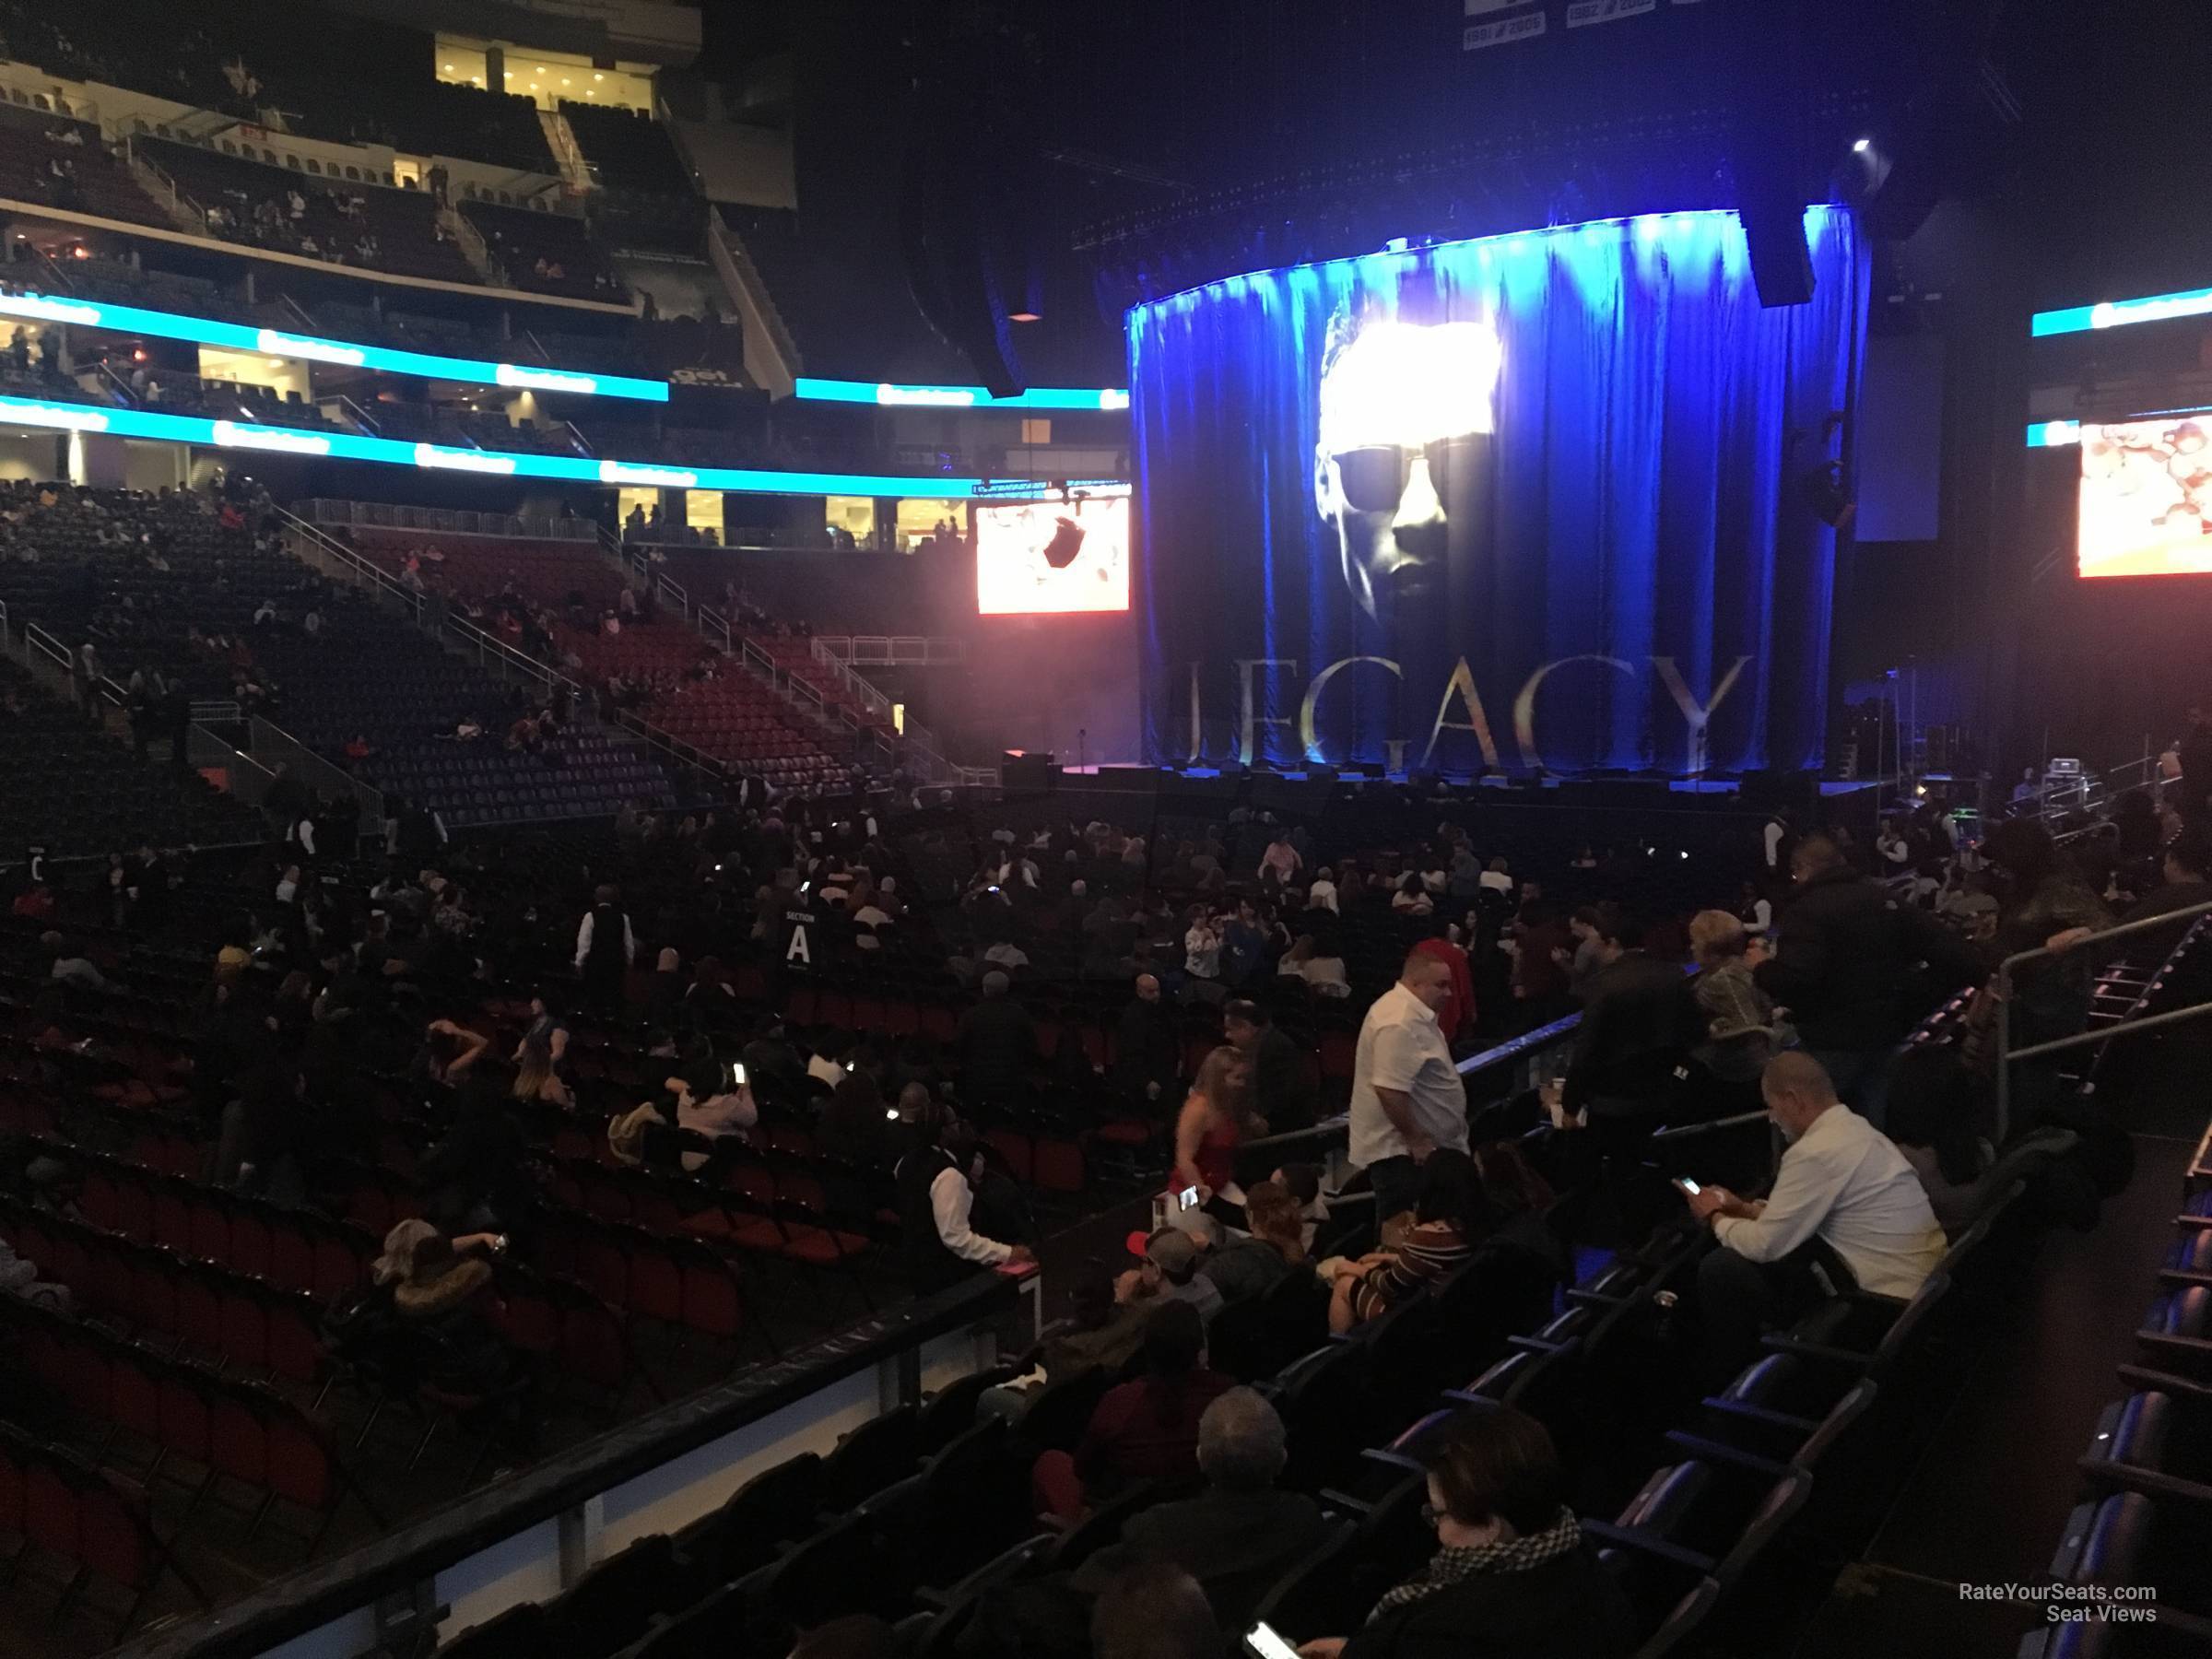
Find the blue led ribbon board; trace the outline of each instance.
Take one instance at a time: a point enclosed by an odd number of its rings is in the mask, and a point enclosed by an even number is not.
[[[0,294],[0,315],[178,340],[262,354],[412,376],[571,394],[667,403],[670,392],[665,382],[596,372],[455,358],[383,347],[128,306],[91,302],[68,297]]]

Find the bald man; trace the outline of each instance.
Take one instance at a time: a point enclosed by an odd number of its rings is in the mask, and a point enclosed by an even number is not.
[[[1181,1046],[1171,1008],[1164,1001],[1160,979],[1147,971],[1135,976],[1134,999],[1124,1009],[1117,1024],[1114,1062],[1116,1080],[1124,1099],[1142,1115],[1156,1115],[1164,1098],[1179,1103],[1178,1090],[1182,1064]]]
[[[1769,1061],[1760,1079],[1768,1114],[1788,1141],[1768,1199],[1747,1202],[1712,1184],[1687,1195],[1691,1213],[1710,1224],[1719,1246],[1700,1264],[1699,1296],[1713,1375],[1724,1381],[1756,1348],[1760,1330],[1785,1323],[1823,1297],[1855,1288],[1905,1300],[1914,1295],[1945,1254],[1946,1240],[1917,1176],[1892,1142],[1839,1100],[1831,1079],[1819,1062],[1801,1051],[1788,1051]]]

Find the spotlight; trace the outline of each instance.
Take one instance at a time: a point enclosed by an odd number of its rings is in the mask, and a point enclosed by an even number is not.
[[[1854,154],[1864,155],[1869,152],[1873,147],[1873,140],[1869,137],[1863,136],[1854,141],[1852,147]]]
[[[1041,320],[1040,314],[1029,310],[1008,313],[1008,322],[1023,324],[1036,323]]]

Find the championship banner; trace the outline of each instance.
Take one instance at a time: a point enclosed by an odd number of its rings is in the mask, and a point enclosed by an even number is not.
[[[1566,27],[1572,29],[1619,20],[1630,17],[1650,14],[1657,9],[1657,0],[1573,0],[1567,8]]]
[[[1866,304],[1866,253],[1847,212],[1816,207],[1806,216],[1818,286],[1809,304],[1769,310],[1759,305],[1741,226],[1732,212],[1650,216],[1243,276],[1135,308],[1129,319],[1137,494],[1134,571],[1146,620],[1146,758],[1159,763],[1359,764],[1453,772],[1798,769],[1821,759],[1834,535],[1802,479],[1825,470],[1853,404]]]

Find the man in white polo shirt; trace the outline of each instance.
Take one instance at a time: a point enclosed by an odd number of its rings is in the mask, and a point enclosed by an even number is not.
[[[1418,953],[1408,956],[1396,984],[1373,1004],[1364,1019],[1357,1045],[1349,1116],[1350,1162],[1368,1171],[1381,1219],[1414,1207],[1418,1185],[1418,1165],[1440,1146],[1465,1152],[1470,1145],[1465,1089],[1437,1014],[1452,994],[1451,969],[1441,958]]]
[[[1834,1282],[1837,1260],[1861,1291],[1903,1299],[1912,1298],[1943,1258],[1947,1244],[1918,1176],[1883,1133],[1838,1100],[1831,1078],[1817,1060],[1801,1051],[1785,1051],[1769,1062],[1761,1077],[1768,1113],[1788,1139],[1769,1198],[1750,1203],[1712,1184],[1687,1197],[1692,1213],[1710,1223],[1719,1246],[1700,1263],[1699,1300],[1712,1376],[1731,1376],[1756,1347],[1761,1329],[1783,1324],[1824,1296],[1855,1287]]]

